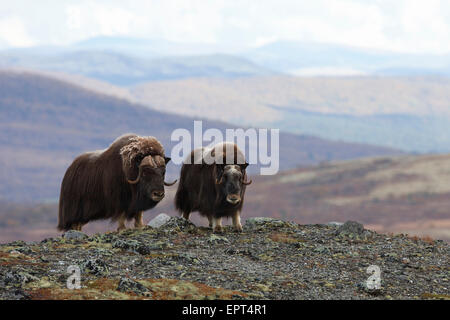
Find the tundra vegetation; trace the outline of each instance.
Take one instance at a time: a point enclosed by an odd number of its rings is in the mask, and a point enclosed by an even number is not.
[[[182,217],[173,217],[158,228],[148,227],[98,234],[90,236],[78,231],[69,231],[62,237],[49,238],[39,242],[18,241],[0,245],[0,299],[449,299],[450,249],[449,244],[442,241],[423,240],[402,235],[386,235],[367,230],[357,223],[305,225],[268,218],[250,218],[243,224],[243,233],[236,233],[231,226],[224,226],[224,234],[216,235],[209,228],[196,226]],[[367,268],[373,264],[380,268],[381,288],[371,290],[367,285]],[[67,280],[72,275],[68,271],[69,266],[78,266],[81,272],[80,289],[67,289]]]

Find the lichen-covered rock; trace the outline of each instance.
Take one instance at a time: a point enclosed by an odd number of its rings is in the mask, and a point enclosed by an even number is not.
[[[346,236],[347,235],[362,235],[364,231],[364,229],[363,225],[357,222],[353,221],[348,221],[338,228],[337,233],[340,235]]]
[[[344,223],[342,222],[332,221],[330,222],[329,222],[325,225],[330,226],[332,226],[339,227],[343,225]]]
[[[194,230],[197,227],[189,220],[185,219],[181,217],[171,217],[169,221],[168,221],[163,225],[161,227],[162,230],[172,232],[184,231],[187,232]]]
[[[148,289],[144,286],[138,282],[126,277],[121,277],[118,285],[117,290],[123,292],[134,292],[134,293],[139,295],[143,295],[148,292]]]
[[[80,266],[81,270],[84,270],[92,274],[96,275],[100,275],[104,276],[109,274],[109,269],[107,263],[103,260],[96,258],[90,258],[92,259],[87,259],[80,262]]]
[[[6,273],[6,274],[4,278],[4,282],[6,286],[20,287],[26,284],[27,283],[34,281],[39,281],[39,278],[36,277],[26,272],[22,271],[14,271]]]
[[[271,228],[276,228],[289,227],[293,225],[293,223],[286,222],[281,220],[272,218],[264,217],[253,217],[255,218],[251,218],[247,219],[244,225],[244,229],[249,230],[261,230]]]
[[[231,242],[227,239],[227,238],[223,236],[219,236],[215,234],[211,234],[208,240],[206,241],[210,244],[227,243]]]
[[[165,224],[170,221],[171,217],[164,213],[161,213],[151,220],[147,225],[154,228],[159,228]]]
[[[64,238],[68,240],[84,240],[88,238],[88,235],[80,231],[74,230],[67,230],[63,235]]]

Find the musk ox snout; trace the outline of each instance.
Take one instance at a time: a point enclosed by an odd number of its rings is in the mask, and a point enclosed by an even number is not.
[[[163,190],[161,191],[155,191],[151,192],[151,196],[150,196],[153,201],[157,202],[161,201],[164,197],[165,196],[165,192]]]
[[[227,194],[226,201],[232,204],[238,204],[241,200],[241,198],[239,194],[229,194],[228,196]]]

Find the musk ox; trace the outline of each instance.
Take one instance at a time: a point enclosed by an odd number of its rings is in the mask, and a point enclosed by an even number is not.
[[[242,228],[240,221],[240,214],[243,206],[245,190],[247,185],[251,184],[252,181],[247,181],[246,169],[248,165],[242,152],[234,143],[225,143],[218,144],[211,148],[199,148],[192,151],[185,161],[181,169],[179,185],[175,197],[175,207],[185,219],[189,219],[191,212],[198,211],[201,216],[206,216],[209,221],[209,226],[212,227],[214,232],[222,232],[222,228],[221,221],[223,217],[231,217],[236,231],[241,232]]]
[[[102,219],[111,219],[118,222],[118,231],[125,229],[125,221],[133,219],[136,228],[143,227],[142,212],[156,206],[164,197],[164,186],[173,185],[176,181],[169,183],[164,182],[166,165],[171,159],[164,156],[164,149],[160,142],[154,137],[142,137],[132,134],[127,134],[118,138],[105,150],[84,153],[77,157],[69,167],[66,172],[62,182],[59,203],[58,229],[62,231],[73,229],[81,231],[82,227],[90,221]]]

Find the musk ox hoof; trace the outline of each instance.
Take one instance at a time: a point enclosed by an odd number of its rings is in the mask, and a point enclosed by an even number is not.
[[[127,229],[125,226],[120,226],[117,228],[117,232],[119,232],[123,231]]]
[[[239,233],[242,233],[243,231],[243,229],[241,225],[237,226],[235,226],[235,231]]]
[[[213,230],[214,233],[223,233],[224,231],[222,226],[215,226]]]

